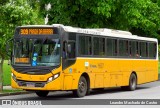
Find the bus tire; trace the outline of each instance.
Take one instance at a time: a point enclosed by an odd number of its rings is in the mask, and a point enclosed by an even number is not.
[[[88,89],[86,93],[86,95],[90,95],[90,89],[91,88],[87,87]]]
[[[88,87],[86,78],[83,76],[81,76],[78,83],[78,89],[77,90],[73,90],[73,95],[77,97],[84,97],[87,93]]]
[[[36,96],[42,97],[46,97],[48,95],[49,91],[36,91],[34,92],[38,95]]]
[[[122,86],[121,89],[123,90],[134,91],[136,89],[137,85],[137,78],[135,74],[133,73],[132,73],[129,80],[129,85],[127,86]]]
[[[135,74],[133,72],[130,77],[128,89],[130,91],[134,91],[136,89],[137,85],[137,78]]]

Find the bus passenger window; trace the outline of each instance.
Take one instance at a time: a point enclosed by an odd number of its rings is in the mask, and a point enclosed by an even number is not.
[[[148,43],[149,47],[148,50],[149,48],[149,58],[151,59],[156,58],[157,48],[157,47],[156,43]]]
[[[107,49],[107,56],[116,56],[117,54],[117,40],[115,39],[111,39],[107,38],[107,45],[106,43],[107,47],[106,45]]]
[[[89,36],[80,36],[79,39],[79,54],[82,55],[91,55],[92,53],[92,44],[91,37]]]
[[[136,48],[138,48],[136,46],[136,42],[134,41],[130,41],[130,56],[133,57],[137,57],[138,55],[137,56],[138,52]]]
[[[140,46],[139,42],[136,42],[136,55],[135,55],[138,59],[140,57],[140,53],[139,44]]]
[[[104,44],[105,46],[105,39],[104,38],[94,37],[93,40],[93,45],[94,43],[93,47],[94,46],[93,48],[94,52],[93,50],[94,54],[95,55],[103,56],[105,53]]]
[[[154,58],[156,58],[157,52],[157,43],[154,43],[154,53],[153,51],[154,55]]]
[[[140,42],[140,57],[146,57],[147,53],[146,55],[146,43],[144,42]]]
[[[112,56],[113,49],[112,45],[113,47],[113,40],[108,38],[107,41],[106,47],[107,49],[107,56]]]
[[[117,45],[117,39],[114,39],[113,42],[113,56],[117,56],[118,52]]]
[[[124,40],[119,40],[119,56],[124,56],[122,57],[128,56],[128,41]]]
[[[149,57],[148,48],[148,43],[146,41],[146,57],[148,58]]]

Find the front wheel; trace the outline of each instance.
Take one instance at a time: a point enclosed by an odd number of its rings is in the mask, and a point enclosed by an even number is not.
[[[86,79],[84,76],[81,76],[78,84],[78,89],[73,91],[73,95],[77,97],[84,97],[87,93],[88,87]]]
[[[40,97],[46,97],[48,95],[49,91],[35,91],[36,94]]]
[[[122,86],[121,89],[124,90],[134,91],[136,89],[137,85],[137,78],[135,74],[133,72],[130,77],[129,84],[128,86]]]

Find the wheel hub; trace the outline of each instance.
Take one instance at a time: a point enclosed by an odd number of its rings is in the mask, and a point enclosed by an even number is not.
[[[80,82],[79,85],[79,89],[81,92],[85,91],[85,83],[84,82]]]
[[[136,79],[134,78],[132,78],[131,83],[132,87],[134,88],[136,84]]]

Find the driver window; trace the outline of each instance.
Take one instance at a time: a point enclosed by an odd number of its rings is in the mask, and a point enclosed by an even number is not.
[[[69,46],[71,47],[71,52],[68,52],[68,58],[75,58],[75,51],[76,53],[75,46],[75,42],[69,42],[68,45]]]

